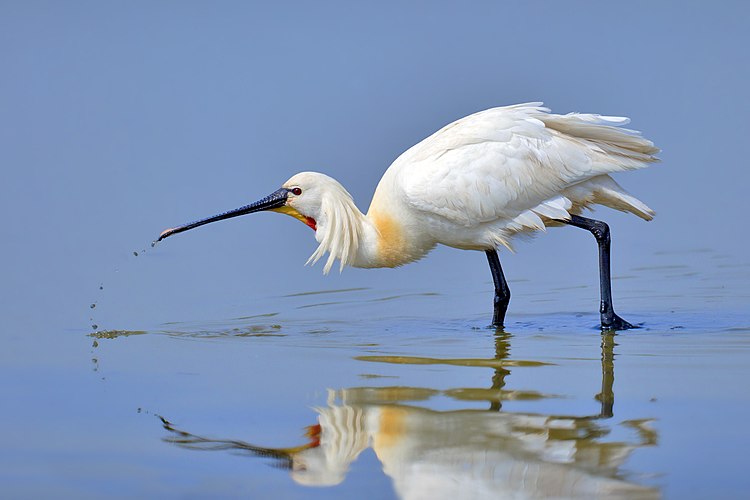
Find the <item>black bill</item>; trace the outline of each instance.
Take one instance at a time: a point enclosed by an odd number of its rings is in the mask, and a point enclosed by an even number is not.
[[[172,235],[182,232],[210,223],[239,216],[256,212],[282,207],[286,203],[288,192],[284,187],[259,200],[246,206],[217,215],[163,231],[160,235],[157,241],[160,241]]]

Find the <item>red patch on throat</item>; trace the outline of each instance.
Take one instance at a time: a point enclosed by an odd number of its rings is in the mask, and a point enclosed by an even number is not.
[[[317,230],[316,223],[316,222],[313,218],[309,217],[306,217],[306,222],[305,220],[306,225],[313,229],[315,231]]]

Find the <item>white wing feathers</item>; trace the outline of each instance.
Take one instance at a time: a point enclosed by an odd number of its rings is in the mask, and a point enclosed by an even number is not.
[[[408,204],[417,209],[444,217],[452,222],[469,227],[500,219],[508,221],[507,230],[518,231],[524,228],[543,229],[547,220],[568,218],[590,204],[600,203],[650,220],[654,212],[620,187],[607,175],[614,172],[642,168],[655,161],[656,147],[637,132],[619,127],[629,122],[627,118],[584,114],[555,115],[537,102],[481,111],[448,125],[401,155],[392,166],[400,180]]]

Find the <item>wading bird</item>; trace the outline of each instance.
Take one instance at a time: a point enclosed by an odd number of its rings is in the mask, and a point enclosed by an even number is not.
[[[512,236],[554,226],[569,225],[590,231],[598,242],[602,329],[617,331],[634,327],[613,312],[610,272],[610,234],[608,224],[579,215],[590,205],[600,204],[651,220],[655,212],[616,183],[608,174],[642,168],[655,161],[658,149],[636,131],[619,128],[630,121],[626,118],[574,113],[558,116],[537,102],[483,110],[449,124],[400,155],[385,172],[376,189],[367,214],[362,214],[347,191],[335,180],[321,173],[303,172],[292,176],[281,188],[251,205],[164,231],[157,240],[206,224],[267,209],[293,216],[314,230],[319,245],[307,263],[315,263],[328,252],[325,274],[339,258],[341,270],[345,266],[366,268],[395,267],[419,260],[438,244],[486,252],[495,288],[493,326],[502,328],[511,294],[496,251],[501,245],[510,249]]]

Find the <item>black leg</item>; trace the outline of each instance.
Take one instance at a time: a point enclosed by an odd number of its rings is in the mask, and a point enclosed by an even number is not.
[[[614,311],[612,301],[610,267],[610,233],[608,225],[604,222],[575,215],[572,215],[570,220],[562,220],[561,222],[590,231],[596,239],[598,245],[599,253],[600,286],[601,300],[600,310],[601,318],[601,328],[604,330],[623,330],[637,327],[620,318]]]
[[[492,327],[501,328],[504,326],[504,319],[510,299],[510,291],[504,276],[496,250],[487,250],[486,253],[493,279],[495,289],[494,302],[494,307]]]

